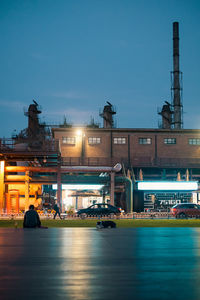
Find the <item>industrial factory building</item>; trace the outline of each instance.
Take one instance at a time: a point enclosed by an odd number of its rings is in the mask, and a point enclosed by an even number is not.
[[[100,115],[103,119],[103,128],[94,123],[80,128],[66,123],[51,128],[39,122],[38,116],[41,112],[37,103],[31,104],[26,114],[28,118],[28,128],[10,140],[2,139],[0,145],[1,172],[0,177],[0,210],[6,212],[23,210],[27,209],[29,204],[33,204],[37,207],[52,204],[57,199],[64,211],[71,207],[75,209],[86,207],[97,202],[107,202],[122,207],[126,212],[139,211],[144,211],[144,209],[165,209],[179,202],[196,202],[200,201],[198,189],[198,183],[200,175],[200,129],[183,129],[181,90],[181,73],[179,69],[179,23],[173,22],[173,46],[172,103],[166,102],[159,113],[162,119],[161,129],[114,128],[114,116],[116,112],[112,104],[108,101]]]

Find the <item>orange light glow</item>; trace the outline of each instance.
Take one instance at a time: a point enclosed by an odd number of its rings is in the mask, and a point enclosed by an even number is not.
[[[76,136],[81,136],[82,134],[82,130],[77,130],[76,134],[78,135]]]
[[[4,171],[5,161],[1,161],[0,164],[0,170],[2,174]]]

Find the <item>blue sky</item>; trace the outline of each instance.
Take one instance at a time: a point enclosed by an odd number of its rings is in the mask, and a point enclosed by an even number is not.
[[[63,116],[66,115],[67,119],[74,124],[84,124],[89,122],[92,115],[97,122],[103,123],[98,113],[108,99],[117,109],[116,121],[117,127],[130,128],[157,128],[159,117],[157,113],[157,108],[162,106],[165,100],[171,101],[170,80],[170,71],[172,71],[172,23],[178,20],[180,32],[180,68],[183,73],[183,82],[184,128],[200,128],[200,119],[199,115],[200,107],[200,1],[144,0],[35,0],[0,0],[0,133],[0,137],[10,137],[14,129],[18,132],[27,126],[27,120],[22,111],[35,99],[42,107],[41,120],[50,123],[59,123],[63,121]]]

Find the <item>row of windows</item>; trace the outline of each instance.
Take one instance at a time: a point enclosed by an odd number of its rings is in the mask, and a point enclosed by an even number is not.
[[[194,139],[189,139],[189,144],[192,145],[200,145],[200,140],[198,137],[197,139],[193,138]]]
[[[101,142],[101,138],[99,137],[89,137],[88,139],[88,143],[91,144],[100,144]]]
[[[76,144],[76,137],[62,137],[62,143],[65,144],[72,145]],[[89,137],[88,139],[88,143],[91,144],[100,144],[101,142],[101,138],[99,137]]]
[[[71,144],[72,145],[76,143],[76,138],[74,137],[62,137],[62,142],[65,144]]]
[[[74,137],[64,137],[63,136],[62,141],[65,144],[72,145],[76,144],[76,138]],[[100,144],[101,142],[101,138],[99,137],[89,137],[88,140],[88,144]],[[122,137],[123,138],[119,137],[121,138],[114,138],[114,144],[126,144],[126,138]]]
[[[122,137],[118,137],[120,138],[114,138],[114,144],[126,144],[126,138]]]
[[[151,144],[152,143],[152,139],[150,138],[139,138],[139,144]]]
[[[76,144],[76,137],[63,137],[62,140],[63,144],[74,145]],[[89,137],[88,140],[88,144],[92,145],[93,144],[100,144],[101,142],[101,138],[99,137]],[[126,144],[126,138],[124,137],[118,137],[113,139],[114,144]],[[152,139],[150,138],[139,138],[139,144],[148,144],[148,145],[152,144]],[[200,139],[198,138],[191,138],[193,139],[188,139],[189,146],[190,145],[200,145]],[[164,144],[176,144],[176,138],[164,138]]]
[[[165,138],[164,140],[164,144],[176,144],[176,138]]]

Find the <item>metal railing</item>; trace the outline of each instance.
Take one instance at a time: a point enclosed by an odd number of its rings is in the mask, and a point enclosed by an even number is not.
[[[59,152],[59,145],[58,141],[52,140],[46,140],[39,143],[39,142],[34,144],[34,143],[25,142],[23,143],[16,143],[14,139],[0,139],[0,152],[4,153],[8,153],[13,152],[11,153],[28,152],[26,151],[31,152]]]
[[[169,212],[142,212],[138,213],[134,212],[135,213],[124,213],[119,216],[120,215],[111,215],[113,216],[107,215],[101,216],[95,215],[87,216],[86,219],[98,219],[96,220],[103,219],[171,219],[175,219],[175,217]],[[13,213],[9,214],[3,213],[4,214],[0,214],[0,219],[11,220],[20,220],[24,218],[24,214],[22,213]],[[41,220],[49,219],[53,219],[54,214],[52,213],[41,213],[43,214],[39,214]],[[69,220],[70,219],[80,219],[80,217],[75,213],[73,214],[65,214],[65,216],[63,219]],[[62,212],[61,215],[62,217]]]

